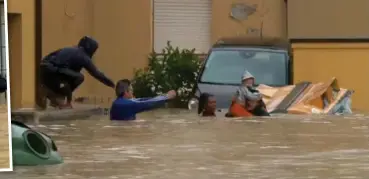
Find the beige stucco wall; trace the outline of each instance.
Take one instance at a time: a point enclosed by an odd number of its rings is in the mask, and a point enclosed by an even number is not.
[[[10,59],[10,76],[11,92],[12,108],[27,107],[34,107],[35,103],[35,49],[34,45],[35,41],[35,15],[34,0],[8,0],[9,26],[9,41],[11,50],[13,54]]]
[[[247,29],[250,28],[261,29],[261,23],[263,23],[262,29],[263,36],[284,38],[287,36],[286,17],[286,8],[284,0],[212,0],[212,11],[211,38],[213,43],[218,39],[225,36],[258,36],[260,33],[247,33]],[[256,12],[248,17],[248,19],[241,21],[237,21],[231,18],[230,15],[232,4],[235,4],[238,3],[249,5],[257,5]]]
[[[94,25],[93,23],[94,36],[99,40],[101,47],[96,55],[95,60],[96,65],[114,80],[116,81],[125,78],[131,79],[135,68],[141,68],[147,66],[147,58],[152,49],[152,6],[151,1],[133,1],[111,0],[107,3],[99,0],[95,0],[94,3]],[[114,93],[113,89],[104,86],[95,80],[92,83],[93,94],[98,98],[103,98],[103,103],[109,105]]]
[[[369,25],[368,21],[369,17],[369,13],[368,9],[369,5],[369,0],[288,0],[288,32],[290,38],[352,38],[369,37]]]

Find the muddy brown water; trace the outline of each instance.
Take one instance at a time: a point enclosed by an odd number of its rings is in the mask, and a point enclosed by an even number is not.
[[[159,110],[139,115],[139,120],[127,122],[115,122],[109,121],[107,116],[101,117],[94,117],[87,120],[68,120],[42,123],[37,128],[53,137],[65,161],[64,164],[52,166],[22,167],[15,167],[15,172],[11,173],[1,174],[0,178],[9,179],[47,179],[51,178],[72,179],[86,178],[93,179],[221,179],[244,178],[261,179],[288,179],[311,178],[334,179],[342,178],[351,179],[367,179],[369,175],[369,116],[358,114],[344,117],[340,116],[281,116],[269,118],[258,118],[246,120],[238,119],[228,119],[221,117],[215,119],[209,118],[200,118],[191,112],[174,110],[170,111]]]
[[[5,105],[0,105],[0,169],[9,169],[10,167],[10,158],[9,145],[8,118],[7,106]]]

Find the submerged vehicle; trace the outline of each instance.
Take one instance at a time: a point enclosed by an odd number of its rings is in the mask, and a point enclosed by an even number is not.
[[[54,141],[48,136],[42,132],[38,132],[32,129],[28,126],[18,121],[12,120],[11,124],[12,126],[12,143],[13,161],[13,165],[16,166],[25,165],[29,166],[40,165],[48,165],[59,164],[63,163],[63,159],[60,155]]]
[[[222,109],[230,107],[232,96],[241,83],[241,77],[245,70],[248,70],[256,79],[256,84],[263,84],[275,87],[288,85],[292,83],[291,66],[291,59],[289,53],[290,46],[287,42],[277,39],[265,39],[261,40],[258,38],[240,38],[225,38],[221,39],[211,48],[198,76],[197,82],[192,90],[193,97],[189,102],[189,108],[198,102],[197,100],[201,93],[207,92],[213,94],[217,100],[217,108]]]
[[[322,95],[327,95],[328,84],[336,84],[334,79],[329,83],[322,83],[312,84],[308,82],[293,85],[293,75],[291,50],[289,43],[279,39],[241,38],[237,37],[235,38],[225,38],[221,39],[211,48],[198,76],[197,82],[192,90],[193,98],[188,101],[188,109],[196,108],[200,94],[205,92],[215,95],[217,102],[218,111],[227,110],[232,102],[232,97],[241,83],[241,76],[245,70],[249,71],[255,78],[255,82],[257,87],[263,95],[263,101],[266,103],[268,111],[274,113],[312,113],[311,110],[318,111],[325,113],[332,113],[339,105],[344,106],[346,112],[351,111],[350,102],[352,91],[344,89],[335,88],[335,95],[338,90],[339,97],[345,91],[345,95],[337,98],[335,102],[329,101],[329,104],[337,107],[326,108],[327,104],[324,101],[324,105],[317,102],[319,97],[314,98],[313,103],[311,97],[307,97],[314,93],[318,93]],[[308,107],[311,103],[319,105],[315,107]]]

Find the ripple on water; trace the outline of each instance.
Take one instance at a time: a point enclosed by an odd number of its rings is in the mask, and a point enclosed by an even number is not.
[[[54,130],[61,130],[62,128],[53,127],[49,127],[49,129]]]
[[[368,126],[356,126],[351,128],[355,129],[366,130],[368,129]]]
[[[292,147],[286,146],[261,146],[260,149],[288,149]]]
[[[149,159],[152,157],[145,156],[135,155],[131,155],[126,157],[137,159]]]
[[[342,155],[344,155],[347,157],[351,155],[353,155],[356,157],[362,158],[364,154],[364,156],[369,159],[369,154],[369,150],[357,149],[352,149],[348,150],[337,150],[321,152],[314,152],[303,155],[296,156],[293,158],[308,158],[325,157],[329,157],[334,160],[334,156],[340,155],[341,159],[345,156]],[[345,158],[348,159],[353,159],[351,158]],[[368,155],[366,155],[367,153]]]
[[[263,123],[267,122],[265,120],[257,119],[244,119],[240,118],[240,119],[229,120],[229,122],[236,123]]]
[[[68,126],[64,125],[59,125],[53,124],[48,126],[49,128],[51,127],[64,128]]]
[[[125,125],[127,126],[121,125],[109,125],[101,127],[104,128],[123,128],[127,129],[136,128],[145,128],[150,126],[148,125]]]
[[[198,121],[191,121],[184,119],[176,119],[174,120],[166,121],[164,122],[175,124],[185,124],[197,122]]]
[[[302,120],[301,123],[308,123],[323,124],[330,124],[333,122],[327,121],[314,121],[309,119],[307,120]]]

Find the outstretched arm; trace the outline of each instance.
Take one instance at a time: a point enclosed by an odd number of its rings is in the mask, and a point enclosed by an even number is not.
[[[88,73],[96,79],[100,81],[102,83],[106,85],[106,86],[113,87],[115,86],[114,82],[103,74],[103,73],[99,71],[90,59],[85,59],[85,63],[84,67],[88,72]]]
[[[145,97],[143,98],[134,98],[131,100],[138,101],[145,101],[153,98],[148,97]]]
[[[136,114],[137,113],[138,113],[153,109],[165,104],[169,98],[166,96],[158,96],[147,100],[133,101],[134,103],[132,107]]]

